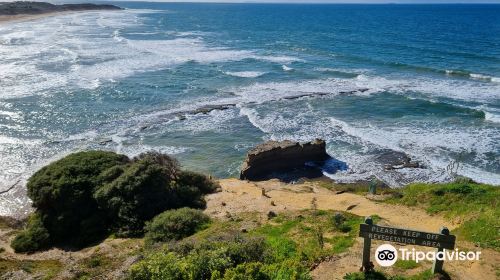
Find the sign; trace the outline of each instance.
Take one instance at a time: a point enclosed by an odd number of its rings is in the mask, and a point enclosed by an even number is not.
[[[363,253],[362,270],[368,271],[373,269],[373,264],[370,260],[371,240],[378,240],[397,243],[437,248],[438,253],[446,249],[454,250],[456,237],[449,234],[449,230],[444,227],[440,230],[440,233],[432,233],[406,229],[389,227],[374,225],[371,217],[367,217],[364,224],[360,224],[360,231],[359,236],[364,238]],[[443,261],[436,259],[433,266],[433,273],[442,272]]]
[[[454,249],[455,240],[455,236],[417,231],[406,229],[394,228],[375,225],[364,224],[360,224],[360,231],[359,236],[361,237],[383,241],[429,247],[448,249]]]

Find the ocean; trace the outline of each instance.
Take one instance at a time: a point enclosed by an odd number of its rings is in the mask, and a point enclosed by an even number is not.
[[[266,140],[310,141],[318,137],[327,141],[327,150],[336,160],[330,164],[344,163],[348,168],[334,172],[325,165],[325,175],[342,182],[362,180],[374,175],[395,187],[417,181],[436,182],[450,180],[450,173],[447,169],[451,162],[459,163],[457,173],[483,183],[500,184],[500,5],[301,5],[269,4],[200,4],[116,2],[124,11],[96,11],[57,15],[31,21],[0,24],[0,191],[21,179],[20,184],[10,192],[0,195],[0,216],[30,211],[24,184],[26,179],[40,167],[71,152],[89,149],[106,149],[133,156],[151,150],[167,153],[179,159],[183,167],[222,178],[238,176],[240,166],[248,149]],[[404,152],[427,167],[385,171],[377,157],[388,150]],[[220,108],[204,114],[196,110],[210,107]]]

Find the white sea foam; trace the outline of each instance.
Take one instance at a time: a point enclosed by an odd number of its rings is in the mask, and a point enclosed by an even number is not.
[[[500,114],[497,114],[488,112],[484,112],[485,114],[485,120],[488,121],[498,123],[500,123]]]
[[[445,70],[445,73],[450,76],[456,76],[469,77],[470,79],[477,80],[485,82],[493,82],[497,83],[500,82],[500,78],[488,75],[475,73],[469,73],[468,71],[452,70]]]
[[[487,155],[493,151],[498,151],[500,147],[497,140],[498,130],[493,127],[438,127],[431,123],[423,122],[410,122],[388,123],[366,122],[348,123],[335,118],[329,117],[309,106],[269,106],[263,104],[256,107],[241,107],[240,114],[247,117],[250,123],[274,140],[280,140],[309,141],[318,137],[334,142],[347,143],[352,147],[348,149],[340,149],[335,143],[330,154],[342,161],[347,162],[350,168],[346,171],[327,175],[341,181],[352,181],[369,178],[373,174],[394,186],[417,181],[423,181],[434,182],[449,179],[445,167],[454,159],[449,155],[467,153],[474,156],[474,162],[484,165],[492,165],[491,158]],[[387,149],[408,153],[413,158],[423,163],[428,168],[420,169],[397,170],[393,172],[384,172],[382,164],[376,165],[373,151]],[[500,175],[483,170],[472,164],[463,164],[458,173],[484,183],[500,184]]]
[[[359,75],[356,79],[358,80],[357,85],[361,86],[363,85],[370,90],[381,91],[389,91],[395,93],[407,94],[409,92],[417,92],[425,94],[431,97],[441,97],[465,101],[488,102],[500,99],[500,85],[495,83],[482,83],[477,81],[448,79],[443,79],[424,77],[408,77],[404,79],[398,78],[390,78],[377,76]]]
[[[256,78],[266,74],[266,72],[252,71],[246,71],[232,72],[228,71],[223,73],[232,76],[246,78]]]
[[[367,74],[371,72],[371,70],[367,69],[360,69],[340,68],[320,67],[314,69],[315,71],[324,72],[330,72],[350,74],[354,75]]]
[[[295,70],[293,68],[286,65],[282,65],[282,69],[285,71],[290,71]]]
[[[494,83],[500,82],[500,78],[487,75],[481,74],[477,74],[471,73],[470,76],[472,79],[484,81],[491,82],[496,82]]]
[[[123,146],[121,147],[119,152],[124,154],[128,156],[129,157],[134,157],[139,155],[143,153],[150,152],[152,151],[170,155],[174,155],[178,154],[183,153],[189,150],[189,149],[184,147],[166,146],[154,146],[141,144],[139,145],[129,145]]]
[[[443,170],[453,160],[447,156],[451,152],[459,154],[465,152],[471,152],[477,155],[477,159],[487,165],[489,160],[483,156],[492,151],[498,151],[500,147],[494,138],[495,128],[489,128],[461,129],[454,127],[443,127],[439,128],[422,123],[420,124],[408,124],[404,123],[394,124],[387,126],[374,125],[369,123],[353,125],[331,118],[333,124],[341,127],[344,132],[361,140],[366,145],[374,144],[380,147],[388,148],[393,150],[402,151],[411,155],[415,158],[429,162],[431,166]],[[464,175],[476,174],[472,178],[482,182],[496,184],[500,184],[500,176],[479,169],[471,164],[459,171]]]
[[[204,33],[196,31],[175,33],[176,38],[166,40],[137,40],[127,39],[122,29],[132,26],[140,26],[143,22],[131,11],[119,12],[89,12],[39,19],[38,24],[26,23],[19,23],[5,26],[0,32],[0,57],[2,74],[0,98],[47,93],[50,89],[63,87],[67,89],[75,86],[91,89],[98,87],[105,81],[120,79],[137,73],[160,70],[188,62],[209,63],[253,59],[281,63],[288,63],[301,60],[293,57],[283,56],[263,55],[251,50],[238,50],[207,45],[203,39]],[[251,71],[238,74],[250,77],[258,74]]]

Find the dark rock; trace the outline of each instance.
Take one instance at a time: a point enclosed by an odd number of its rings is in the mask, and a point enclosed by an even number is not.
[[[269,211],[267,215],[268,219],[271,219],[278,216],[277,215],[274,211]]]
[[[392,150],[385,150],[377,156],[376,155],[376,160],[384,165],[384,170],[391,170],[407,168],[423,168],[419,162],[412,161],[411,157],[404,153]]]
[[[207,114],[215,110],[226,110],[232,107],[236,106],[236,104],[221,104],[219,105],[206,105],[196,109],[191,113],[196,114]]]
[[[105,4],[70,4],[56,5],[48,3],[42,2],[31,2],[18,1],[12,2],[0,3],[0,15],[7,15],[30,14],[40,14],[56,12],[71,11],[101,10],[120,10],[121,8],[113,5]]]
[[[106,144],[110,143],[114,141],[112,139],[108,139],[106,140],[101,141],[97,144],[102,145],[108,145]]]
[[[307,93],[298,95],[290,96],[286,96],[281,99],[287,100],[291,100],[303,98],[308,97],[318,97],[325,96],[330,94],[332,93],[324,92],[314,92],[310,93]],[[364,88],[360,88],[360,89],[348,91],[340,91],[339,94],[344,95],[351,95],[359,92],[362,93],[367,91],[370,89]]]
[[[346,210],[349,211],[347,210],[352,210],[354,208],[358,206],[356,205],[351,205],[349,206],[348,206]]]
[[[236,104],[216,104],[212,105],[204,105],[200,107],[193,110],[183,111],[175,113],[176,118],[179,120],[184,120],[186,119],[188,115],[207,114],[208,114],[213,111],[218,110],[222,111],[225,110],[229,109],[236,106]]]
[[[270,174],[272,176],[273,172],[281,172],[294,169],[295,168],[304,167],[306,162],[322,162],[330,158],[326,151],[326,142],[317,138],[315,141],[301,144],[301,143],[289,141],[269,141],[257,146],[248,152],[246,159],[241,169],[240,175],[240,179],[249,180],[262,180],[269,179]]]

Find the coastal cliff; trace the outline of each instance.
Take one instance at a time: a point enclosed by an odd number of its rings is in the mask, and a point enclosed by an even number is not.
[[[288,171],[292,169],[304,167],[307,162],[319,162],[327,160],[330,156],[326,152],[326,144],[324,140],[316,139],[315,141],[304,143],[300,143],[286,140],[281,142],[275,141],[269,141],[259,145],[249,151],[241,169],[240,179],[253,180],[262,180],[267,178],[272,172]]]
[[[88,3],[82,4],[67,4],[57,5],[49,3],[43,2],[35,2],[15,1],[17,2],[0,3],[0,16],[9,16],[25,14],[33,15],[51,13],[58,12],[75,11],[98,10],[120,10],[121,8],[113,5],[105,4],[92,4]]]

